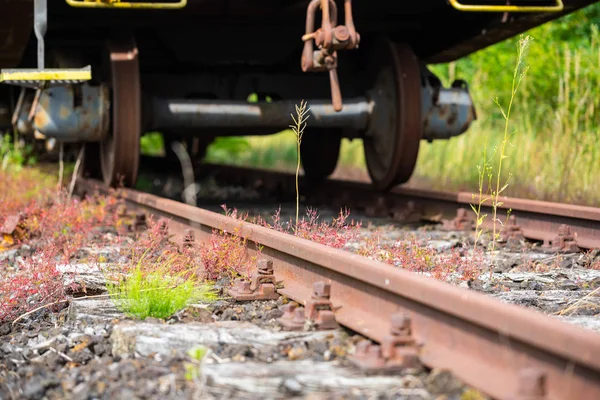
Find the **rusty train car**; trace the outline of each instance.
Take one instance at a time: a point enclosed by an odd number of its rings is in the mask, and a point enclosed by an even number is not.
[[[426,65],[449,62],[591,4],[595,0],[424,0],[420,1],[334,0],[182,0],[142,1],[97,0],[0,0],[0,125],[17,131],[25,137],[84,145],[83,173],[113,185],[133,186],[137,179],[141,136],[150,131],[161,131],[167,140],[184,140],[192,157],[201,158],[209,144],[218,136],[274,134],[289,126],[295,105],[305,98],[311,110],[301,149],[301,160],[306,177],[318,180],[329,176],[336,167],[342,138],[361,138],[372,186],[382,191],[407,181],[413,172],[421,140],[444,140],[465,133],[477,115],[465,81],[457,80],[446,89]],[[259,102],[248,103],[248,94],[257,93]]]

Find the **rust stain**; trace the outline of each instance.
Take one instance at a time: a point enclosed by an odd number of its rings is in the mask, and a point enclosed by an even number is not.
[[[33,123],[34,121],[34,125],[40,128],[46,127],[51,121],[48,114],[47,115],[46,108],[42,108],[35,113]]]
[[[70,112],[69,108],[63,105],[61,105],[59,111],[59,115],[60,119],[66,119],[69,117],[70,113]]]

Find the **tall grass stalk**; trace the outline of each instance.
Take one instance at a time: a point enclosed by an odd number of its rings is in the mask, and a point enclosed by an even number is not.
[[[298,226],[299,212],[299,175],[301,160],[300,148],[303,134],[306,127],[306,121],[309,117],[308,112],[311,108],[307,108],[307,103],[303,100],[301,100],[300,105],[295,105],[296,115],[291,114],[294,124],[290,126],[296,137],[297,161],[295,178],[296,180],[296,214],[295,225]]]
[[[500,183],[502,176],[502,166],[505,158],[507,158],[506,151],[506,145],[512,145],[509,141],[515,132],[509,134],[508,130],[510,119],[510,113],[512,109],[516,94],[523,79],[527,73],[529,66],[525,64],[525,59],[528,47],[533,39],[530,35],[525,36],[521,35],[517,49],[517,62],[513,74],[512,86],[510,94],[510,99],[506,113],[497,98],[494,101],[502,113],[504,120],[504,134],[502,138],[502,143],[500,147],[500,153],[498,157],[498,170],[496,173],[496,188],[492,192],[492,209],[493,211],[492,224],[493,235],[492,233],[491,251],[495,251],[495,245],[499,235],[497,228],[497,223],[504,225],[498,218],[498,208],[504,203],[499,200],[500,195],[508,186],[513,173],[509,173],[508,177],[501,188]],[[508,215],[512,210],[508,210]]]
[[[520,85],[528,70],[529,66],[524,63],[528,48],[533,39],[530,35],[524,36],[522,34],[517,47],[517,61],[514,69],[513,76],[510,100],[506,112],[500,104],[497,97],[494,101],[499,108],[504,118],[505,123],[503,137],[501,144],[495,180],[495,188],[491,194],[493,214],[493,232],[491,244],[491,251],[495,251],[495,244],[499,234],[497,230],[497,223],[504,225],[497,216],[498,208],[504,203],[498,199],[500,195],[508,186],[513,173],[510,173],[507,179],[501,187],[502,170],[504,159],[508,157],[506,151],[508,145],[512,145],[509,141],[515,132],[509,133],[509,128],[510,116],[516,94]]]

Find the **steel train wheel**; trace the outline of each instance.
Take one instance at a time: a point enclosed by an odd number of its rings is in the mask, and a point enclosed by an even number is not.
[[[121,183],[126,187],[132,187],[136,183],[139,165],[141,122],[141,100],[139,70],[138,52],[135,40],[131,37],[110,40],[107,44],[107,49],[110,56],[110,77],[109,82],[112,89],[112,111],[111,132],[100,144],[100,157],[103,180],[108,185],[114,186]]]
[[[416,163],[422,132],[420,70],[418,60],[411,48],[406,44],[395,44],[384,37],[375,42],[370,56],[368,70],[369,96],[375,100],[375,117],[371,122],[364,138],[364,151],[368,171],[374,187],[381,190],[385,190],[408,181],[412,174]]]
[[[342,137],[341,132],[322,132],[322,130],[313,129],[313,131],[307,131],[302,139],[300,147],[300,157],[305,176],[309,181],[316,182],[322,181],[332,174],[337,166],[340,150]]]

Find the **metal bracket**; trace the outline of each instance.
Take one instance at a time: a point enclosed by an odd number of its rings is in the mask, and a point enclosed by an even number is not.
[[[571,227],[565,224],[561,224],[558,229],[557,235],[550,241],[552,242],[545,241],[541,249],[551,252],[561,252],[563,253],[578,252],[580,249],[577,243],[577,237],[576,233],[572,233]]]
[[[515,215],[511,215],[508,220],[506,224],[502,226],[499,235],[500,236],[498,241],[501,243],[506,243],[510,246],[518,246],[521,240],[524,240],[523,232],[521,228],[517,223]]]
[[[270,260],[259,260],[258,265],[258,269],[252,274],[250,282],[243,280],[237,280],[235,284],[228,292],[229,295],[237,301],[268,300],[275,300],[279,298],[279,295],[276,291],[276,280],[274,275],[273,262]]]
[[[342,110],[342,97],[337,72],[337,50],[350,50],[358,47],[360,40],[360,36],[356,31],[353,21],[351,0],[344,0],[345,25],[337,25],[337,7],[334,0],[312,0],[307,7],[306,30],[302,38],[304,45],[301,61],[302,72],[320,72],[328,69],[329,73],[333,108],[336,112]],[[320,4],[322,12],[322,27],[314,31],[316,10]],[[319,50],[313,51],[313,39]]]
[[[336,322],[332,304],[330,298],[331,284],[321,281],[313,283],[313,293],[310,299],[305,302],[305,308],[299,307],[292,303],[284,306],[284,315],[277,320],[286,330],[302,330],[307,322],[315,326],[317,330],[326,330],[335,329],[339,327],[338,323]]]
[[[380,345],[373,344],[368,340],[364,340],[358,343],[354,354],[348,358],[353,365],[364,371],[377,372],[396,372],[409,368],[416,369],[421,367],[419,356],[419,347],[412,336],[410,318],[402,313],[391,315],[391,323],[390,334],[383,338]]]
[[[564,5],[562,0],[556,0],[556,5],[552,6],[529,6],[507,5],[468,5],[462,4],[457,0],[448,0],[451,6],[459,11],[470,12],[511,12],[515,13],[538,12],[559,12],[564,10]]]
[[[448,231],[468,231],[474,229],[475,225],[474,221],[468,217],[468,211],[464,208],[457,209],[457,214],[455,218],[451,220],[447,220],[445,219],[441,221],[442,223],[441,230]]]
[[[109,8],[132,9],[180,9],[186,7],[187,3],[187,0],[181,0],[175,3],[148,2],[140,3],[134,3],[117,0],[66,0],[67,4],[73,7],[82,8]]]

